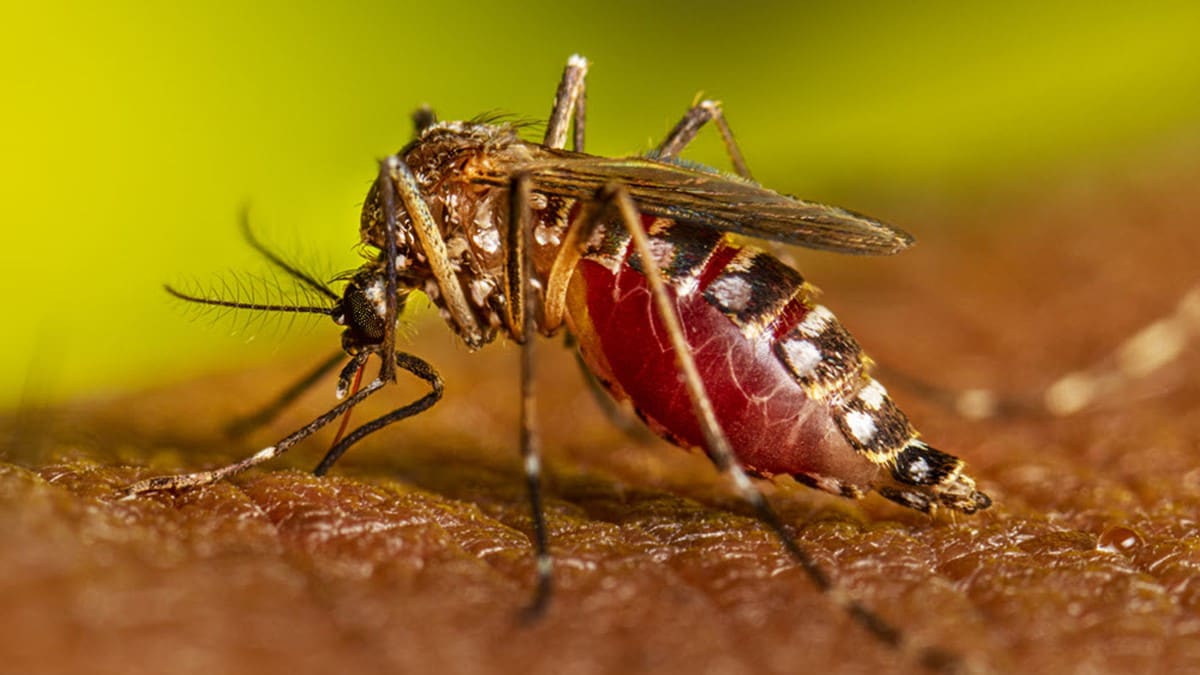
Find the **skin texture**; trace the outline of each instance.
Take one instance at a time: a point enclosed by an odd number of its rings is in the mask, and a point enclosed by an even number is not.
[[[631,440],[609,425],[583,388],[564,349],[540,348],[549,522],[558,590],[545,620],[528,627],[516,621],[533,579],[527,510],[516,452],[516,349],[494,348],[470,356],[431,321],[409,347],[438,366],[447,384],[446,400],[420,417],[387,430],[352,450],[327,479],[307,475],[329,443],[331,430],[263,469],[207,488],[119,501],[119,488],[152,474],[211,466],[249,455],[329,407],[334,383],[324,383],[277,422],[239,441],[223,437],[220,425],[264,400],[322,355],[129,396],[14,412],[5,420],[0,451],[0,654],[12,672],[173,673],[221,672],[668,673],[919,672],[834,611],[704,461],[660,443]],[[1200,592],[1194,582],[1200,565],[1199,350],[1192,346],[1180,361],[1091,410],[1065,419],[1031,415],[983,421],[966,421],[883,372],[878,375],[930,441],[963,457],[996,505],[978,516],[930,519],[872,497],[856,504],[781,481],[767,488],[773,506],[838,583],[912,635],[999,672],[1177,672],[1200,667]],[[1192,194],[1200,170],[1146,166],[1121,176],[1082,179],[1069,186],[953,210],[899,210],[894,221],[928,226],[919,247],[895,259],[871,260],[803,253],[800,271],[827,290],[823,298],[881,364],[939,385],[1031,391],[1104,356],[1129,334],[1169,311],[1195,280],[1200,204]],[[404,379],[370,409],[378,414],[423,394],[420,385]]]

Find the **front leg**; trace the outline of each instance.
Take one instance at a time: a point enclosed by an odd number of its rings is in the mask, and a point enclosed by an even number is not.
[[[464,342],[472,348],[482,347],[486,342],[484,330],[480,325],[467,299],[466,292],[454,268],[445,239],[420,190],[416,177],[400,156],[392,155],[383,160],[377,186],[386,219],[384,256],[386,264],[386,290],[385,339],[380,349],[381,353],[394,353],[396,320],[398,312],[396,295],[398,287],[396,261],[399,235],[397,209],[402,207],[408,215],[415,235],[439,289],[443,302]],[[385,358],[384,378],[394,382],[395,366]],[[397,195],[401,204],[395,204]]]
[[[443,380],[431,364],[414,355],[403,352],[396,352],[394,358],[397,366],[426,382],[430,387],[430,392],[417,400],[361,425],[333,446],[314,470],[315,475],[325,475],[335,462],[352,446],[367,436],[391,424],[416,415],[430,408],[442,398],[444,391]]]
[[[279,456],[366,399],[387,384],[383,379],[377,378],[361,390],[316,418],[308,424],[284,438],[274,445],[267,447],[247,458],[212,470],[179,475],[159,476],[141,480],[126,488],[125,493],[126,498],[131,498],[143,493],[161,491],[173,491],[207,485],[232,476]]]

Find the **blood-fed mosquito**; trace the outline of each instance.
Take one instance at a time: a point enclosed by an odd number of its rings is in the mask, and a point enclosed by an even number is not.
[[[575,55],[564,70],[542,143],[523,141],[518,126],[491,120],[440,122],[427,110],[416,114],[417,139],[385,160],[363,206],[360,236],[371,252],[338,293],[251,241],[272,263],[330,300],[328,306],[306,307],[241,303],[171,292],[186,300],[235,308],[324,313],[344,328],[341,345],[349,358],[339,377],[337,405],[299,430],[242,461],[205,472],[149,478],[129,487],[132,494],[205,485],[276,457],[395,380],[399,368],[429,383],[431,392],[340,437],[315,470],[320,475],[362,437],[432,406],[442,395],[442,381],[430,363],[396,349],[397,321],[411,292],[427,294],[455,333],[471,348],[482,347],[501,335],[521,345],[521,450],[532,513],[538,577],[531,613],[541,612],[550,596],[552,566],[541,499],[539,449],[533,407],[534,335],[570,331],[588,370],[615,399],[628,401],[653,430],[676,445],[705,452],[822,591],[836,591],[831,580],[795,540],[750,478],[790,475],[804,484],[850,498],[872,492],[922,513],[944,508],[969,514],[991,505],[959,460],[926,444],[869,371],[869,360],[800,274],[767,252],[732,240],[733,235],[851,254],[893,254],[912,244],[908,233],[855,212],[784,196],[754,183],[717,102],[704,100],[693,106],[659,146],[647,156],[615,159],[584,154],[586,60]],[[737,176],[678,161],[678,155],[710,121],[720,132]],[[879,639],[902,648],[910,647],[900,631],[839,590],[829,595]],[[280,399],[285,402],[340,362],[325,361]],[[357,382],[372,355],[380,359],[379,375],[359,389]],[[928,663],[940,662],[945,655],[931,649],[915,655]]]

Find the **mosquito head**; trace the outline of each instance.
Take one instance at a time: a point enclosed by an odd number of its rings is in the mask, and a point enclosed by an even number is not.
[[[342,347],[348,353],[352,355],[381,346],[386,336],[386,282],[382,266],[368,263],[351,276],[341,296],[330,310],[330,315],[335,323],[345,327],[342,336]],[[397,316],[403,311],[408,291],[400,288],[397,299]]]

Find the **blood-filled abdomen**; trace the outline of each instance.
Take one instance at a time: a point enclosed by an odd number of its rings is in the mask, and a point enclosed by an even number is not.
[[[802,321],[812,308],[800,293],[801,278],[764,253],[740,247],[723,240],[696,243],[710,248],[705,256],[690,255],[676,246],[682,239],[656,237],[656,252],[707,395],[711,399],[718,423],[745,469],[760,475],[790,474],[835,492],[848,493],[867,490],[880,469],[848,445],[827,402],[812,399],[794,374],[777,355],[777,338]],[[668,335],[655,309],[650,289],[635,256],[630,261],[627,250],[583,258],[578,265],[571,289],[570,318],[586,363],[617,399],[628,398],[637,412],[656,433],[685,448],[703,448],[703,438]],[[760,259],[769,259],[773,271],[792,272],[794,280],[762,272]]]

